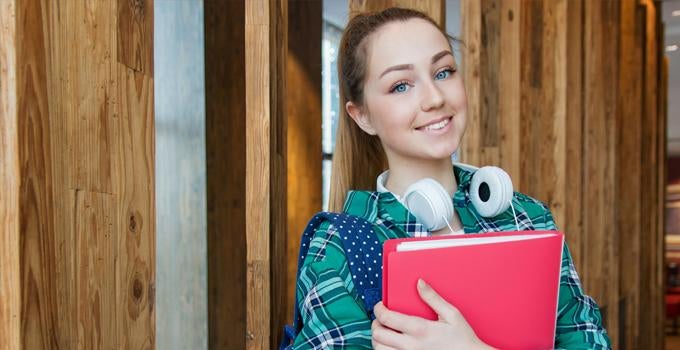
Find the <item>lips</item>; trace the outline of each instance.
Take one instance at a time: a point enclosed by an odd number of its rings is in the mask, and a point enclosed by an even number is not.
[[[424,125],[417,127],[416,130],[429,130],[433,129],[435,130],[440,129],[444,127],[449,123],[451,122],[452,116],[446,116],[431,121]]]

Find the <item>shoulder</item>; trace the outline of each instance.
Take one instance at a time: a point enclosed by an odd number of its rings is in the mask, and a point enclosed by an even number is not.
[[[514,192],[513,201],[513,206],[519,206],[515,208],[516,212],[518,210],[529,218],[537,230],[541,229],[552,230],[557,228],[551,212],[547,204],[539,200],[520,192]],[[521,215],[519,212],[517,215]]]

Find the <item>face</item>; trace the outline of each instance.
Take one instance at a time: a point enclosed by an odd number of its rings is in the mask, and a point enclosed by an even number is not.
[[[389,161],[437,160],[448,159],[457,150],[466,127],[466,96],[462,80],[447,39],[433,24],[421,19],[412,19],[403,22],[397,21],[387,24],[368,37],[367,48],[367,69],[364,90],[364,100],[362,106],[350,101],[346,106],[350,115],[365,132],[379,137]]]

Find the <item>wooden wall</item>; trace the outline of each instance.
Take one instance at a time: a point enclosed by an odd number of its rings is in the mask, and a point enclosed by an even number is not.
[[[461,9],[465,44],[463,66],[469,103],[468,112],[470,123],[461,151],[461,161],[478,165],[497,164],[509,172],[517,189],[548,203],[567,240],[586,291],[601,305],[606,327],[616,349],[661,348],[663,328],[661,274],[663,211],[665,118],[657,109],[659,98],[660,21],[653,1],[535,1],[463,0]]]
[[[2,211],[2,287],[0,347],[36,349],[73,348],[151,348],[155,346],[155,213],[154,188],[153,39],[153,1],[66,1],[11,0],[1,3],[0,59],[2,87],[0,96],[2,132],[1,155],[14,154],[0,162],[3,190]],[[3,298],[11,287],[9,299]]]

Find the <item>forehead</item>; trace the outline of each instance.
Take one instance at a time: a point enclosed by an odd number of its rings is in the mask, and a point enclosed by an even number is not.
[[[385,68],[399,64],[412,64],[416,65],[425,63],[429,66],[432,56],[443,50],[451,50],[447,39],[438,28],[426,20],[416,18],[405,21],[396,21],[388,23],[372,34],[367,43],[367,66],[369,76],[380,74]]]

